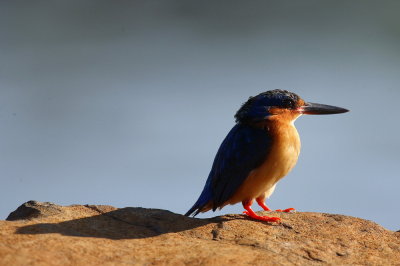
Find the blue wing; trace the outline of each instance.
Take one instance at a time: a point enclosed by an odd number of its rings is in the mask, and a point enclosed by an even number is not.
[[[236,191],[244,181],[252,170],[258,167],[264,162],[270,151],[272,139],[266,130],[245,125],[237,124],[230,131],[222,143],[217,153],[211,170],[203,190],[198,200],[193,206],[185,215],[188,216],[194,212],[194,216],[201,212],[203,208],[211,203],[211,206],[214,211],[225,203]]]

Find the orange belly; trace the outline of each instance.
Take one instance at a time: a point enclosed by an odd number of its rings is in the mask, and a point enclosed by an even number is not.
[[[264,163],[259,167],[250,172],[248,176],[240,187],[234,194],[224,205],[233,204],[246,200],[249,200],[259,198],[265,199],[271,195],[278,181],[289,173],[296,163],[300,152],[300,139],[297,131],[293,124],[294,123],[286,123],[270,128],[270,133],[273,139],[271,150]]]

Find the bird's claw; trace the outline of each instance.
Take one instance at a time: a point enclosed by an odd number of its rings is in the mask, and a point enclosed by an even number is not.
[[[286,213],[296,212],[296,209],[292,208],[288,208],[283,210],[279,209],[275,210],[277,212],[288,212]]]
[[[268,222],[273,222],[280,223],[280,220],[282,220],[278,217],[273,217],[263,216],[255,215],[247,211],[243,211],[243,214],[245,214],[254,219]]]

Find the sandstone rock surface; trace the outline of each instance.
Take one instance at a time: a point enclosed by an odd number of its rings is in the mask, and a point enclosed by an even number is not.
[[[101,205],[83,205],[61,206],[53,204],[31,201],[24,204],[11,214],[6,221],[0,221],[0,265],[142,265],[231,265],[317,265],[322,264],[345,265],[400,265],[400,233],[387,230],[373,222],[347,216],[321,213],[273,213],[284,221],[280,224],[272,224],[250,220],[242,215],[229,215],[206,219],[190,218],[164,210],[137,208],[118,208]]]

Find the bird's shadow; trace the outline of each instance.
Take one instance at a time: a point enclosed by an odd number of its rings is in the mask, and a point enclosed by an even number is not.
[[[98,215],[55,223],[40,223],[19,227],[16,232],[18,234],[49,234],[56,233],[68,236],[91,237],[114,239],[114,240],[123,239],[139,239],[153,237],[165,234],[185,231],[210,224],[219,224],[227,220],[238,219],[238,216],[232,217],[226,216],[207,219],[200,219],[187,217],[165,210],[128,207],[102,213]]]

